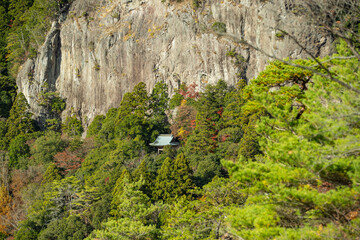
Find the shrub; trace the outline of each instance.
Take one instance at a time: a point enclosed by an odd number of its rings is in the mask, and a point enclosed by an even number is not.
[[[87,133],[87,137],[90,137],[95,135],[98,134],[102,127],[103,121],[104,121],[106,117],[103,115],[99,115],[97,116],[96,116],[88,128]]]
[[[195,8],[199,8],[202,1],[200,0],[193,0],[192,3],[193,7]]]
[[[94,66],[94,70],[99,71],[100,70],[100,66],[97,62]]]
[[[216,32],[225,33],[226,31],[226,24],[221,22],[215,22],[212,26],[212,30]]]
[[[279,39],[283,39],[285,37],[285,33],[281,31],[279,31],[275,33],[275,36]]]
[[[44,136],[38,138],[35,142],[31,149],[31,153],[36,162],[41,163],[47,163],[52,161],[55,154],[64,150],[66,143],[62,141],[59,134],[52,131],[48,131]]]
[[[15,138],[10,141],[9,150],[9,167],[18,168],[16,169],[20,168],[19,159],[23,157],[26,158],[30,156],[30,149],[28,145],[26,143],[27,139],[26,138],[22,133],[21,135],[19,135]]]
[[[76,115],[72,113],[70,117],[69,115],[66,119],[64,124],[63,125],[63,131],[67,134],[72,137],[75,136],[79,136],[83,133],[83,129],[81,120],[77,119]]]
[[[174,109],[176,107],[181,105],[181,102],[184,98],[181,94],[177,93],[170,99],[170,101],[169,105],[170,109]]]

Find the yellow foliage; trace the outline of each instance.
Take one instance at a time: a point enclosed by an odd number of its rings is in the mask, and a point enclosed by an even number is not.
[[[181,106],[184,106],[186,104],[187,100],[185,99],[184,98],[181,102]]]
[[[178,131],[178,136],[182,137],[186,134],[186,130],[182,129],[184,128],[182,126]]]

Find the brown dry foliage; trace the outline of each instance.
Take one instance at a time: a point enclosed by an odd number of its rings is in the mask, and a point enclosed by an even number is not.
[[[65,151],[57,153],[54,157],[55,162],[54,162],[56,166],[60,169],[60,173],[63,175],[65,175],[71,171],[78,169],[83,161],[84,160],[77,156],[67,148]]]

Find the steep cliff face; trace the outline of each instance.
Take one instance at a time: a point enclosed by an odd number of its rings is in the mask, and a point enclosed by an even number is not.
[[[104,114],[109,108],[118,106],[124,93],[131,91],[136,84],[143,81],[150,90],[157,81],[164,81],[168,84],[170,93],[182,83],[196,83],[200,91],[207,83],[214,83],[219,79],[223,79],[229,84],[235,84],[240,77],[249,80],[257,75],[266,66],[267,57],[245,45],[235,43],[229,38],[217,36],[211,29],[216,29],[241,38],[263,49],[267,52],[278,56],[295,58],[306,57],[299,46],[286,36],[284,37],[274,29],[278,27],[294,35],[301,43],[317,55],[329,53],[331,39],[306,27],[306,19],[295,15],[286,0],[277,1],[249,0],[204,0],[196,7],[189,1],[165,3],[160,0],[75,0],[67,14],[58,23],[54,23],[44,45],[40,50],[37,59],[26,61],[18,76],[17,83],[20,91],[24,93],[34,113],[41,120],[47,116],[38,104],[37,97],[46,84],[50,90],[59,91],[61,96],[66,99],[67,107],[64,114],[68,114],[71,108],[78,113],[86,127],[97,114]]]

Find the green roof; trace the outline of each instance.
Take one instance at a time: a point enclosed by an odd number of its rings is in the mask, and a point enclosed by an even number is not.
[[[178,142],[174,142],[174,138],[172,134],[160,134],[156,139],[154,142],[149,144],[151,146],[159,147],[171,145],[174,146],[180,145],[179,144]]]

